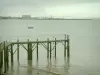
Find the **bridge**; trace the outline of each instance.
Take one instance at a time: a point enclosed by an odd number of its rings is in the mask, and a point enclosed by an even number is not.
[[[32,70],[33,69],[37,70],[41,72],[51,73],[49,74],[54,75],[60,75],[60,73],[55,72],[52,70],[46,70],[45,68],[45,70],[33,67],[32,62],[32,54],[35,49],[36,51],[36,58],[38,63],[39,57],[39,45],[43,46],[47,52],[47,58],[50,62],[52,58],[52,52],[54,49],[54,57],[56,61],[57,51],[57,45],[58,43],[62,43],[63,47],[64,45],[64,51],[63,49],[64,53],[64,57],[65,59],[68,58],[69,60],[70,56],[70,52],[69,41],[69,35],[65,35],[65,38],[63,39],[59,39],[59,40],[55,38],[54,40],[50,40],[48,37],[47,40],[42,40],[42,41],[37,39],[36,41],[30,41],[29,39],[26,41],[21,41],[17,40],[17,42],[10,42],[10,43],[6,41],[5,41],[1,43],[0,44],[0,75],[4,74],[7,75],[9,75],[5,73],[9,73],[8,72],[12,65],[14,68],[14,53],[18,52],[17,53],[17,59],[18,63],[20,62],[19,59],[19,49],[21,45],[27,52],[27,62],[28,66],[23,66],[26,67],[27,67]],[[14,45],[18,47],[17,48],[14,52]],[[9,62],[9,55],[11,59]],[[27,47],[24,46],[27,45]],[[12,64],[11,65],[11,66],[8,65]],[[21,67],[20,64],[19,66]],[[10,56],[9,54],[10,52]]]

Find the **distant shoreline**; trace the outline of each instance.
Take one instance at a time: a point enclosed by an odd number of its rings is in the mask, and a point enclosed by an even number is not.
[[[42,18],[0,18],[0,20],[93,20],[91,19],[76,19],[78,18],[74,19],[67,19],[63,18],[65,19],[59,18],[44,18],[46,19]]]
[[[32,17],[29,15],[22,15],[22,17],[18,17],[8,16],[0,16],[0,20],[10,20],[8,19],[13,20],[17,20],[15,19],[20,20],[93,20],[89,18],[61,18],[49,17]]]

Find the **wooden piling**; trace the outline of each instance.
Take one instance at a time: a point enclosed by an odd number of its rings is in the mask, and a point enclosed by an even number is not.
[[[13,44],[11,44],[11,64],[13,67]]]
[[[6,47],[6,51],[7,61],[7,68],[9,68],[9,54],[8,47]]]
[[[49,39],[47,39],[47,60],[49,57]]]
[[[37,40],[37,62],[39,57],[38,54],[38,38]]]
[[[55,39],[55,60],[56,58],[56,37]]]
[[[3,51],[1,51],[0,54],[0,75],[2,73],[3,61]],[[1,43],[0,45],[0,51],[1,49]]]
[[[51,41],[50,43],[50,60],[52,56],[51,44]]]
[[[3,54],[3,50],[1,53],[1,68],[3,65],[3,57],[4,59]]]
[[[3,63],[3,52],[0,52],[0,75],[2,73],[2,69]]]
[[[17,44],[17,60],[19,64],[19,44]],[[19,40],[16,41],[19,42]]]
[[[2,55],[0,51],[0,75],[1,75],[2,71]]]
[[[70,50],[69,43],[70,43],[69,39],[69,35],[67,35],[67,57],[70,58]]]
[[[27,50],[28,54],[28,66],[31,67],[32,67],[32,43],[28,42],[28,52]]]
[[[64,46],[64,58],[66,58],[66,36],[65,34]]]
[[[5,43],[4,41],[4,73],[8,72],[7,71],[7,63],[6,65],[7,61],[7,53]]]

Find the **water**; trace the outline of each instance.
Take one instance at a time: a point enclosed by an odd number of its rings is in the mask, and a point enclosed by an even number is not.
[[[50,37],[50,39],[54,39],[54,37],[57,37],[57,39],[60,39],[65,37],[61,35],[64,34],[69,34],[70,36],[70,52],[71,50],[70,66],[66,71],[68,75],[100,75],[100,55],[99,56],[100,50],[100,39],[99,41],[100,36],[99,31],[100,33],[100,19],[95,19],[93,20],[45,20],[47,21],[43,20],[0,20],[0,31],[1,41],[5,40],[12,41],[16,41],[18,37],[20,41],[27,41],[28,38],[30,38],[30,40],[36,40],[36,38],[39,38],[39,40],[47,40],[48,37]],[[56,64],[58,72],[62,74],[63,75],[65,70],[64,69],[65,62],[63,56],[63,45],[59,43],[58,45],[57,43],[57,57]],[[46,50],[41,46],[39,46],[39,68],[41,68],[45,69],[46,67],[47,62],[46,55]],[[21,46],[20,48],[20,65],[23,66],[27,66],[27,53]],[[34,51],[33,54],[33,66],[36,66],[37,62],[36,61],[36,51]],[[26,72],[27,68],[23,67],[20,68],[20,72],[21,74],[25,74],[27,75],[28,72],[27,71]],[[54,65],[55,64],[54,59],[52,54],[52,65]],[[34,29],[28,29],[28,26],[34,26]],[[16,52],[14,57],[15,63],[13,64],[17,64],[16,61]],[[15,69],[16,73],[18,73],[17,68]],[[45,72],[43,72],[43,75],[44,75]],[[17,46],[13,47],[16,48],[16,47]]]

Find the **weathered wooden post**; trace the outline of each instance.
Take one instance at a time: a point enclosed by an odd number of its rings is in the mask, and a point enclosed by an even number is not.
[[[19,65],[19,40],[17,40],[17,59]]]
[[[70,43],[69,39],[69,35],[67,35],[67,57],[70,58],[70,52],[69,41]]]
[[[2,71],[2,52],[0,52],[0,75],[1,75]],[[0,49],[0,51],[1,51],[1,50]]]
[[[51,41],[50,43],[50,60],[52,56],[51,44]]]
[[[55,60],[56,58],[56,37],[55,39]]]
[[[11,64],[13,67],[13,44],[11,44]]]
[[[31,67],[32,67],[32,42],[31,44],[28,40],[28,66]]]
[[[9,55],[8,46],[7,45],[6,50],[7,62],[7,68],[9,68]]]
[[[49,39],[47,39],[47,60],[49,57]]]
[[[66,48],[67,50],[66,45],[66,36],[65,34],[64,46],[64,58],[66,58]]]
[[[1,53],[0,51],[0,75],[1,75],[2,66],[1,68],[2,65],[1,62],[1,56],[2,58]],[[1,48],[0,50],[1,52]]]
[[[0,45],[0,75],[2,73],[3,61],[3,50],[1,50],[2,42]]]
[[[39,57],[38,56],[38,38],[37,41],[37,62]]]
[[[4,73],[6,73],[7,69],[7,53],[5,44],[6,44],[4,40]]]

